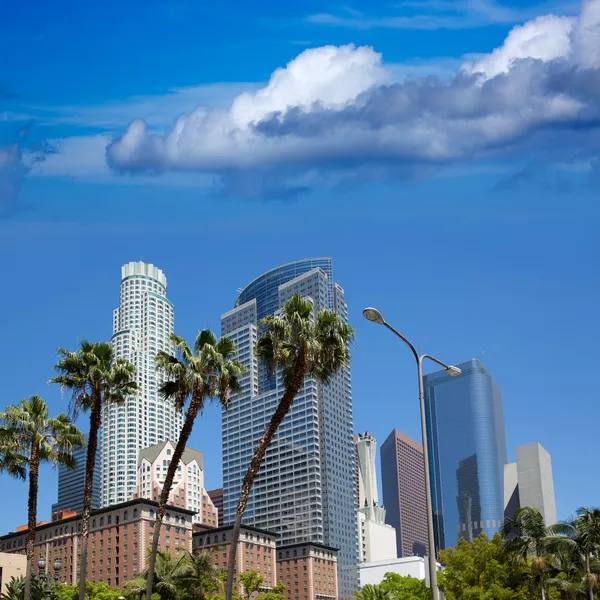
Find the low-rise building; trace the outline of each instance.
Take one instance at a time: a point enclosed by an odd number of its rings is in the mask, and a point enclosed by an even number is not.
[[[13,578],[25,577],[26,571],[26,557],[23,555],[11,554],[13,553],[0,552],[0,594],[5,594],[7,585],[11,580]]]
[[[218,511],[204,487],[204,476],[203,453],[189,448],[185,448],[173,482],[169,499],[170,504],[188,509],[195,513],[193,522],[217,528],[219,519]],[[175,444],[169,440],[159,444],[140,450],[138,456],[137,484],[134,497],[151,499],[158,502],[171,458],[175,449]]]
[[[88,544],[87,578],[93,582],[104,582],[113,587],[122,586],[141,572],[146,567],[146,554],[152,540],[157,502],[139,498],[91,512]],[[58,580],[68,584],[76,583],[78,577],[81,546],[81,514],[36,527],[34,566],[41,559],[52,565],[57,558],[62,564]],[[161,530],[159,549],[170,551],[174,556],[179,549],[191,550],[193,511],[168,505]],[[0,537],[0,552],[25,555],[27,530],[10,533]]]
[[[277,534],[247,525],[242,525],[237,546],[235,576],[241,572],[255,571],[263,577],[262,591],[269,591],[277,584],[276,544]],[[226,570],[230,553],[233,525],[202,531],[193,531],[193,550],[209,550],[213,557],[213,564]],[[241,593],[241,586],[238,582],[237,591]]]
[[[286,585],[285,596],[286,600],[334,600],[338,599],[337,564],[337,549],[316,542],[306,542],[291,545],[281,546],[277,549],[277,565],[278,579]]]

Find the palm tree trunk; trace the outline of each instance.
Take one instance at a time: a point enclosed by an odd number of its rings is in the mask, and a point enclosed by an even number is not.
[[[588,588],[588,594],[589,600],[594,600],[594,595],[593,590],[594,582],[591,571],[590,560],[590,555],[586,553],[586,581]]]
[[[232,534],[228,564],[226,595],[226,600],[232,600],[233,590],[233,583],[237,546],[240,534],[241,523],[255,478],[259,471],[265,454],[278,428],[290,409],[294,399],[303,384],[306,371],[306,360],[303,355],[296,365],[289,386],[285,391],[269,423],[257,445],[252,459],[245,476],[237,506],[236,517]]]
[[[544,580],[543,573],[540,573],[540,578],[541,596],[541,600],[545,600],[545,585]]]
[[[30,600],[31,596],[31,581],[32,577],[35,539],[36,532],[37,514],[38,481],[39,473],[39,449],[36,443],[32,443],[29,465],[29,482],[28,505],[28,531],[26,545],[26,555],[27,559],[25,584],[24,593],[24,600]]]
[[[151,551],[149,559],[148,570],[146,585],[146,600],[151,600],[154,578],[155,566],[158,549],[160,531],[161,527],[176,471],[192,431],[195,419],[202,404],[202,400],[205,392],[200,384],[194,391],[188,408],[183,426],[168,468],[157,509]]]
[[[94,399],[93,406],[90,416],[90,428],[88,436],[84,490],[82,520],[81,545],[79,559],[80,563],[79,567],[79,600],[85,600],[86,588],[87,563],[89,528],[93,482],[98,435],[101,422],[101,400],[99,392],[98,397]]]

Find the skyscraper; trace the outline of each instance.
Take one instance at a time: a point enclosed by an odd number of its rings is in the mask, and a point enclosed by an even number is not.
[[[542,515],[547,526],[556,524],[556,510],[551,459],[550,455],[541,444],[536,442],[516,447],[516,462],[504,466],[504,478],[505,518],[512,518],[517,509],[528,506],[538,509]]]
[[[361,562],[372,562],[397,558],[396,542],[397,538],[395,528],[385,522],[386,514],[386,509],[379,504],[375,461],[376,455],[376,440],[368,431],[363,434],[359,434],[354,438],[355,442],[357,469],[358,491],[359,558]]]
[[[396,529],[397,554],[399,558],[414,556],[426,556],[428,548],[428,539],[423,452],[421,445],[397,429],[394,429],[380,447],[383,500],[386,507],[386,522]]]
[[[52,505],[52,513],[68,510],[79,513],[83,511],[83,499],[85,479],[85,467],[87,452],[87,434],[85,434],[85,446],[74,449],[73,454],[75,465],[73,469],[68,468],[64,465],[60,464],[58,468],[58,493],[57,502]],[[92,498],[91,509],[98,509],[100,506],[100,472],[96,468],[93,478]]]
[[[308,376],[267,453],[250,497],[244,520],[248,524],[280,534],[278,541],[281,546],[310,541],[338,548],[338,568],[340,595],[352,595],[357,588],[358,545],[351,390],[350,374],[348,370],[337,374],[326,387]],[[282,395],[283,385],[280,376],[273,382],[255,356],[254,347],[260,334],[258,321],[267,315],[276,313],[285,302],[295,294],[310,298],[316,312],[325,308],[334,310],[346,322],[347,310],[342,288],[334,282],[331,258],[302,260],[273,269],[258,277],[242,290],[232,310],[222,315],[221,324],[222,334],[235,340],[238,357],[247,368],[240,394],[233,398],[227,411],[222,413],[223,449],[224,520],[225,525],[233,521],[242,481],[254,449]]]
[[[119,405],[106,405],[103,411],[100,449],[101,503],[102,507],[130,500],[136,488],[137,458],[139,450],[163,441],[177,439],[182,425],[182,415],[177,412],[172,402],[161,399],[158,394],[158,388],[161,382],[160,374],[155,371],[155,357],[158,351],[174,352],[168,337],[174,332],[174,307],[166,297],[167,283],[164,273],[152,264],[130,262],[122,267],[122,279],[120,289],[120,304],[113,314],[113,334],[111,341],[117,358],[126,358],[137,368],[136,380],[139,388],[136,394]]]
[[[427,419],[435,535],[438,550],[455,545],[460,537],[471,540],[484,531],[490,537],[502,527],[504,508],[504,466],[506,462],[506,445],[501,391],[489,372],[477,358],[458,365],[462,371],[461,377],[452,377],[442,370],[425,376],[425,394]]]

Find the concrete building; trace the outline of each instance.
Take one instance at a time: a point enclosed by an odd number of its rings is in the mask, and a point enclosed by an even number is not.
[[[223,519],[223,488],[216,488],[218,489],[210,490],[207,492],[210,498],[218,512],[218,527],[223,527],[224,524]]]
[[[522,507],[531,506],[539,510],[548,526],[556,523],[556,510],[551,459],[550,455],[541,444],[536,442],[516,447],[516,462],[504,466],[504,518],[512,518],[517,510]]]
[[[359,565],[360,584],[361,588],[368,584],[373,585],[377,585],[382,582],[386,573],[395,573],[404,577],[408,576],[419,579],[424,580],[428,579],[427,574],[428,565],[424,557],[412,556],[411,557],[383,560]]]
[[[235,576],[241,572],[255,571],[264,578],[261,591],[269,591],[277,584],[276,545],[277,534],[247,525],[242,525],[237,546],[236,557]],[[213,558],[213,564],[226,570],[231,548],[231,540],[233,529],[232,525],[209,530],[193,532],[193,550],[209,550]],[[237,587],[238,594],[242,591],[242,585],[238,582]]]
[[[337,549],[321,544],[308,542],[279,547],[277,551],[277,566],[278,580],[286,585],[285,595],[286,600],[337,600]]]
[[[174,479],[169,499],[169,503],[174,506],[182,507],[194,512],[193,522],[214,527],[218,527],[218,511],[204,487],[203,453],[186,447]],[[137,484],[134,496],[158,501],[162,490],[163,484],[176,444],[168,440],[159,444],[140,450],[138,460]]]
[[[428,549],[428,539],[424,467],[422,445],[395,428],[383,443],[380,451],[383,499],[386,509],[386,523],[394,527],[396,532],[397,557],[426,556]]]
[[[350,371],[346,370],[335,375],[327,386],[307,377],[266,455],[250,496],[244,519],[247,524],[278,533],[278,545],[312,542],[338,548],[338,578],[340,595],[351,596],[358,587],[358,538]],[[278,267],[259,276],[241,291],[233,309],[221,316],[221,333],[236,342],[238,358],[248,371],[241,381],[243,391],[231,400],[228,410],[222,412],[223,452],[224,524],[233,522],[242,481],[252,456],[253,450],[283,393],[283,383],[279,374],[272,381],[255,355],[254,348],[259,336],[259,322],[265,316],[276,313],[288,299],[297,293],[312,300],[316,312],[326,308],[334,311],[347,322],[347,309],[342,288],[334,282],[331,258],[302,260]]]
[[[385,523],[386,509],[379,504],[375,461],[376,457],[376,440],[369,432],[355,436],[355,444],[357,471],[358,491],[359,557],[360,562],[367,562],[397,558],[396,531],[393,526]]]
[[[106,582],[109,586],[117,587],[132,579],[145,568],[147,548],[151,545],[157,502],[144,499],[136,499],[91,512],[87,573],[88,579],[93,582]],[[69,584],[76,583],[79,571],[79,559],[81,543],[81,515],[76,516],[39,526],[36,531],[34,566],[42,557],[49,565],[59,558],[62,564],[59,581]],[[193,513],[185,509],[169,506],[166,511],[160,535],[160,549],[169,551],[174,555],[181,549],[191,550]],[[0,537],[0,552],[25,555],[27,530],[8,534]]]
[[[99,451],[101,486],[100,491],[100,506],[108,506],[131,499],[136,488],[138,451],[169,439],[178,439],[183,417],[175,408],[173,402],[163,400],[158,393],[162,375],[156,372],[154,362],[158,351],[174,352],[169,337],[174,331],[174,307],[166,297],[167,281],[163,272],[153,265],[139,262],[123,265],[119,307],[113,312],[113,334],[111,341],[116,357],[129,360],[137,369],[136,380],[140,390],[122,404],[105,404],[102,416],[102,427]]]
[[[13,578],[17,579],[26,575],[26,557],[23,555],[14,554],[5,552],[0,552],[0,595],[5,594],[7,585],[11,580]]]
[[[68,468],[64,465],[60,464],[58,467],[58,493],[57,502],[52,505],[52,514],[66,510],[80,513],[83,509],[83,499],[85,479],[85,467],[87,452],[87,434],[85,434],[85,443],[83,447],[74,448],[73,457],[75,461],[75,465],[73,469]],[[93,477],[92,500],[91,505],[93,510],[100,508],[100,469],[95,469]]]
[[[430,448],[430,464],[435,533],[437,549],[454,546],[461,536],[470,542],[482,532],[491,537],[501,529],[504,519],[504,466],[506,462],[506,445],[501,391],[490,373],[479,360],[474,359],[458,365],[462,371],[461,377],[452,377],[443,370],[425,375],[425,397],[428,437]]]

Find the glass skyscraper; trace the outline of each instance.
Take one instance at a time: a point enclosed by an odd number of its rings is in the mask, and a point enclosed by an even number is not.
[[[83,447],[74,448],[73,455],[75,465],[73,469],[67,467],[61,464],[58,467],[58,493],[57,502],[52,505],[52,513],[58,511],[69,510],[80,513],[83,511],[83,499],[85,479],[85,473],[87,450],[87,434],[85,434],[85,443]],[[93,510],[100,508],[100,470],[96,469],[93,475],[92,500],[91,506]]]
[[[504,513],[504,466],[506,462],[506,445],[501,391],[489,372],[477,358],[458,365],[462,371],[461,377],[452,377],[442,370],[425,376],[425,393],[432,489],[432,499],[437,550],[455,545],[461,536],[470,542],[483,531],[490,537],[502,528]]]
[[[174,327],[174,307],[166,296],[167,280],[163,272],[153,265],[140,262],[130,262],[122,267],[119,307],[114,310],[112,344],[116,358],[126,358],[137,368],[136,380],[138,385],[138,392],[120,405],[110,404],[103,407],[100,444],[101,500],[102,507],[130,500],[136,489],[138,451],[167,440],[177,440],[182,426],[182,415],[176,411],[173,402],[159,398],[160,374],[155,371],[155,358],[158,351],[174,352],[169,337]]]
[[[267,453],[253,488],[243,522],[279,533],[278,543],[284,545],[309,541],[322,543],[338,548],[338,579],[340,596],[352,595],[358,586],[358,547],[352,407],[350,372],[346,370],[336,375],[327,387],[307,377]],[[275,313],[296,293],[311,299],[317,312],[325,308],[334,310],[346,322],[347,309],[342,288],[334,282],[331,258],[298,261],[271,270],[258,277],[242,290],[232,310],[221,316],[222,335],[232,338],[236,344],[238,357],[248,369],[242,381],[242,392],[232,399],[228,410],[222,412],[224,508],[224,524],[233,523],[242,481],[254,449],[282,395],[283,387],[280,377],[271,382],[254,354],[254,347],[260,334],[260,318]]]

